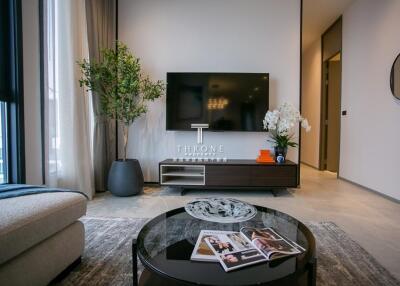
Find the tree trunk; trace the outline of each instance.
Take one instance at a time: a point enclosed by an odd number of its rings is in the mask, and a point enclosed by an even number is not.
[[[129,132],[129,126],[125,124],[123,124],[123,141],[124,145],[123,154],[123,161],[126,161],[127,147]]]

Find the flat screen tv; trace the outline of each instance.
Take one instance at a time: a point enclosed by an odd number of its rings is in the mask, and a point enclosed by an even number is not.
[[[208,130],[215,131],[263,131],[263,126],[262,121],[269,106],[269,73],[167,73],[167,93],[166,126],[167,130],[191,130],[191,124],[196,123],[205,123],[210,125]]]

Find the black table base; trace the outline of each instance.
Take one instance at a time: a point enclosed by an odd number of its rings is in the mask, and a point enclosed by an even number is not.
[[[139,281],[138,286],[153,286],[157,285],[168,286],[186,286],[199,285],[197,284],[190,284],[167,279],[152,272],[146,269],[145,269],[142,274]],[[315,285],[315,279],[309,280],[310,276],[305,275],[305,276],[299,278],[298,281],[293,281],[290,279],[279,281],[271,282],[266,285],[271,286],[306,286]],[[259,284],[261,286],[265,284]]]
[[[133,286],[137,286],[138,284],[138,278],[137,271],[138,273],[137,260],[137,241],[138,240],[134,239],[132,241],[132,268],[133,282]]]
[[[164,276],[158,275],[154,272],[145,268],[140,277],[140,280],[137,274],[138,269],[137,264],[137,248],[136,239],[132,239],[132,266],[133,282],[133,286],[153,286],[157,285],[170,286],[182,286],[199,285],[197,284],[190,284],[181,282],[173,279],[169,279]],[[289,286],[316,286],[316,281],[317,261],[315,258],[312,263],[309,263],[309,268],[308,273],[294,281],[292,279],[285,281],[284,279],[271,284],[271,282],[265,285],[272,286],[270,285]],[[261,286],[264,284],[258,284]]]

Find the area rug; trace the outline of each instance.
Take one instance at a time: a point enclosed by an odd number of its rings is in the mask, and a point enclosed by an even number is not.
[[[131,260],[131,238],[136,237],[141,227],[148,219],[110,218],[82,218],[86,231],[86,247],[81,263],[74,270],[57,285],[112,285],[119,286],[132,285]],[[307,224],[313,232],[317,242],[318,263],[317,274],[317,285],[336,286],[359,285],[365,286],[382,285],[389,286],[400,285],[398,281],[365,250],[336,225],[330,221],[320,223],[311,223]],[[139,275],[144,267],[139,265]]]

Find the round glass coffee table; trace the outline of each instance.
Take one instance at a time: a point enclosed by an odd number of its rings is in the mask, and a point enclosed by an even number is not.
[[[172,286],[189,285],[218,285],[222,286],[255,285],[316,285],[316,259],[315,240],[313,234],[303,223],[284,213],[264,207],[256,206],[258,215],[247,221],[238,223],[218,223],[201,220],[191,216],[182,208],[175,209],[160,215],[148,222],[141,230],[137,239],[133,241],[133,267],[134,285],[137,285],[137,264],[136,253],[144,266],[144,270],[138,284],[143,286],[154,285]],[[302,254],[246,267],[230,272],[225,272],[219,262],[203,262],[191,261],[190,257],[199,234],[201,230],[214,230],[237,231],[243,226],[257,227],[261,228],[272,227],[282,235],[297,243],[305,249]]]

